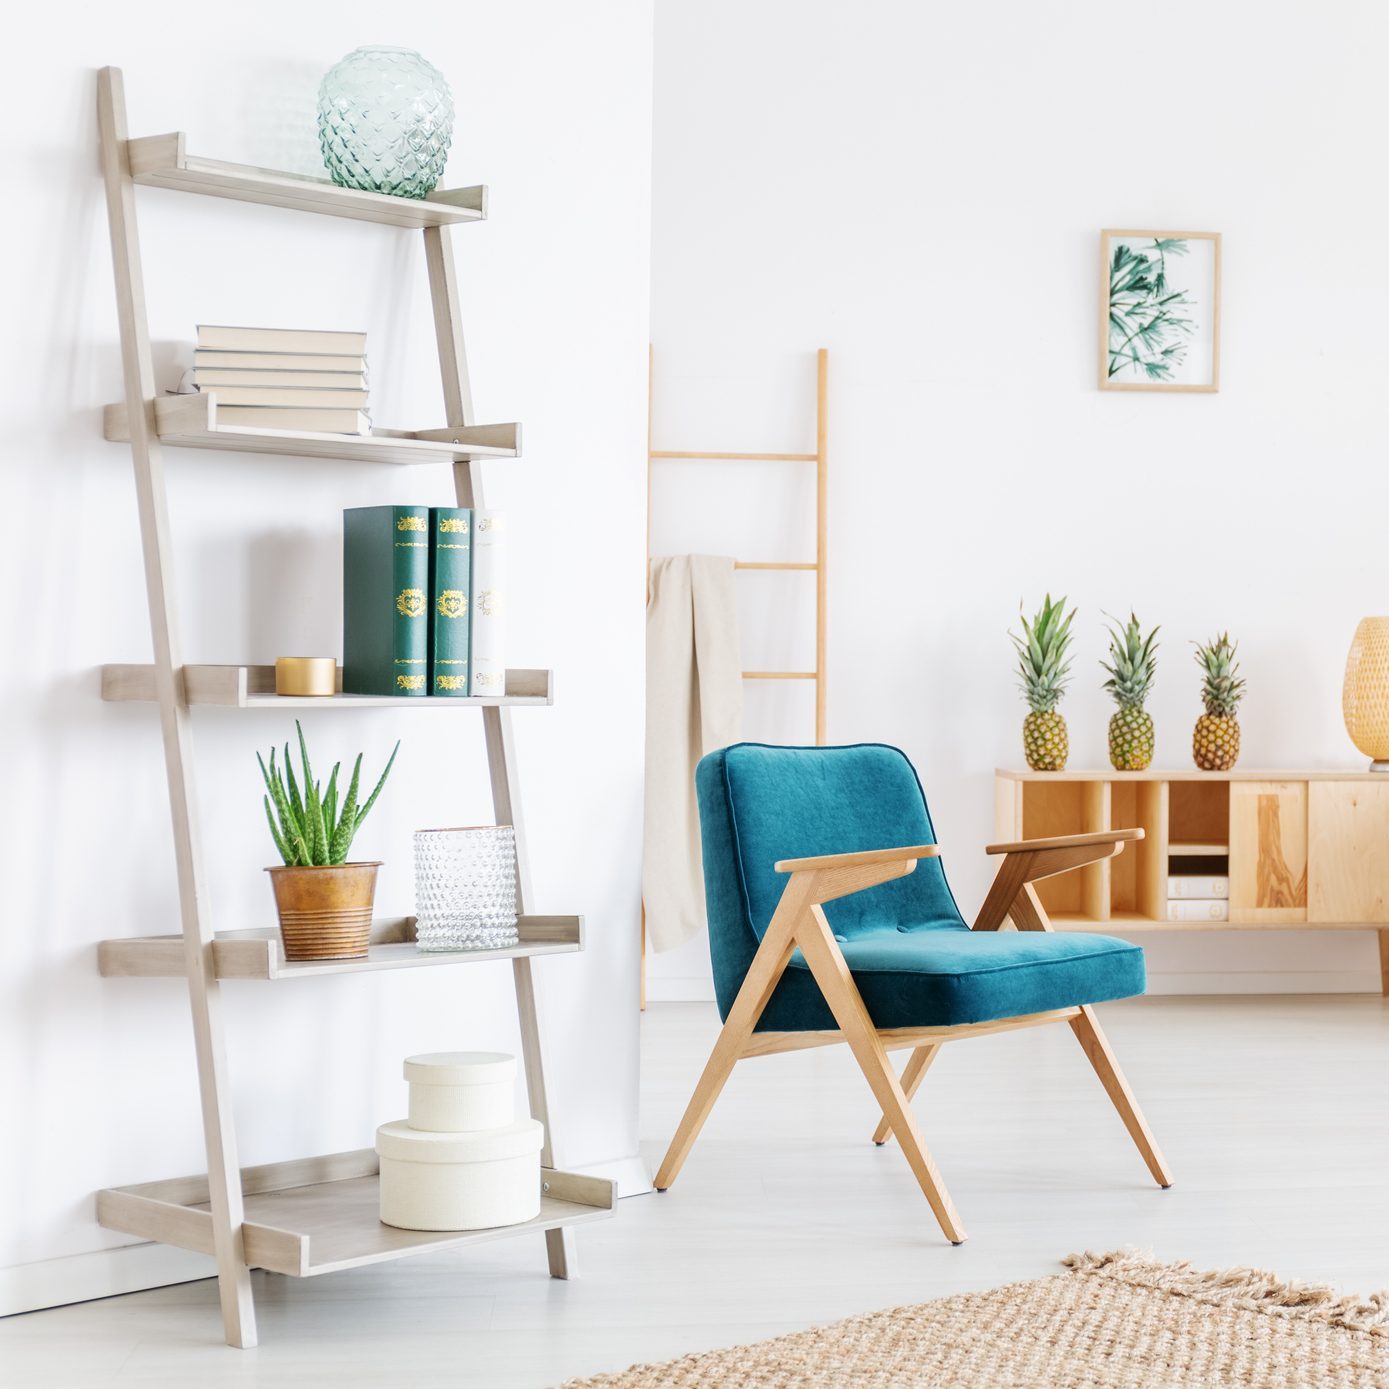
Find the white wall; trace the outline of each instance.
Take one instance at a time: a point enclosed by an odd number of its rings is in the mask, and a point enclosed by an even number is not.
[[[8,33],[23,58],[3,85],[11,208],[0,229],[6,278],[3,739],[5,947],[0,957],[1,1264],[32,1301],[167,1275],[171,1262],[74,1259],[123,1243],[94,1224],[94,1189],[203,1169],[187,999],[177,981],[102,981],[94,957],[99,938],[177,930],[176,889],[157,718],[152,707],[99,702],[98,665],[151,659],[129,450],[101,441],[100,407],[122,389],[110,259],[96,149],[95,68],[123,66],[133,135],[186,129],[193,153],[321,174],[312,121],[319,76],[362,42],[419,47],[451,80],[459,114],[447,183],[492,186],[491,220],[455,234],[479,418],[525,422],[525,460],[488,466],[488,501],[514,518],[513,663],[557,670],[556,707],[515,712],[538,910],[586,914],[588,954],[538,963],[559,1155],[570,1166],[610,1163],[636,1153],[636,958],[641,759],[643,440],[648,299],[651,5],[645,0],[590,5],[439,3],[387,10],[359,0],[192,8],[142,3],[31,9]],[[444,421],[419,235],[152,189],[138,192],[152,333],[160,363],[187,349],[196,322],[367,328],[377,421],[426,428]],[[458,1046],[516,1047],[510,971],[504,964],[226,989],[236,1116],[245,1164],[370,1145],[375,1124],[404,1112],[403,1055]],[[368,466],[166,450],[187,660],[269,662],[279,653],[340,651],[340,509],[355,504],[452,501],[447,469]],[[385,861],[377,904],[387,914],[412,911],[411,830],[491,820],[479,716],[425,711],[318,712],[305,721],[320,766],[363,748],[372,767],[402,738],[398,767],[356,847]],[[193,724],[211,896],[221,926],[274,923],[264,866],[272,861],[253,752],[293,733],[289,716],[198,710]]]
[[[880,739],[902,745],[922,771],[955,888],[971,912],[987,884],[993,767],[1020,765],[1022,715],[1006,633],[1023,598],[1063,592],[1081,607],[1074,687],[1066,702],[1074,767],[1106,766],[1101,609],[1163,624],[1155,700],[1159,766],[1184,767],[1199,702],[1190,642],[1229,627],[1249,680],[1242,767],[1364,767],[1340,725],[1339,682],[1356,618],[1389,609],[1383,538],[1387,281],[1379,271],[1388,199],[1378,176],[1389,98],[1382,76],[1389,11],[1351,0],[1320,5],[1182,0],[1157,9],[1096,3],[838,4],[826,0],[672,0],[657,11],[653,196],[653,319],[656,447],[813,448],[813,348],[831,349],[830,740]],[[1101,394],[1096,388],[1098,232],[1104,226],[1220,230],[1225,246],[1223,388],[1214,396]],[[767,559],[808,557],[814,497],[795,465],[657,464],[654,551],[706,550]],[[1375,988],[1371,934],[1145,937],[1156,989]],[[748,663],[773,668],[809,660],[809,579],[743,575]],[[795,742],[809,731],[808,689],[749,687],[748,735]],[[652,997],[699,994],[709,974],[703,942],[651,962]]]

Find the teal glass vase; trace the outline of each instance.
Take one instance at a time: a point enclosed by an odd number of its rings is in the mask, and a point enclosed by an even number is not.
[[[450,88],[440,72],[415,51],[395,47],[369,46],[353,50],[326,73],[319,88],[318,125],[321,150],[332,181],[340,186],[408,198],[424,198],[443,176],[452,137],[454,110]]]

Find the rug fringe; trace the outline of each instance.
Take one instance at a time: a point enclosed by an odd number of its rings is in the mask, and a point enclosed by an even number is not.
[[[1213,1271],[1196,1270],[1188,1261],[1160,1262],[1150,1253],[1133,1250],[1116,1250],[1103,1253],[1086,1252],[1070,1254],[1060,1262],[1077,1273],[1095,1275],[1211,1304],[1237,1306],[1244,1309],[1326,1323],[1356,1331],[1389,1336],[1389,1290],[1380,1290],[1365,1296],[1341,1295],[1331,1286],[1283,1279],[1268,1271],[1243,1266]]]

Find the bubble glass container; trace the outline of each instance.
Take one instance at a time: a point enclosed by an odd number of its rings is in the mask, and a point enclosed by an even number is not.
[[[419,951],[492,950],[519,944],[516,905],[516,855],[514,827],[507,825],[415,831],[416,941]]]
[[[451,91],[442,74],[414,50],[383,46],[368,46],[352,51],[325,74],[319,90],[318,123],[320,147],[332,181],[340,186],[421,200],[436,186],[444,172],[452,137],[454,113]]]

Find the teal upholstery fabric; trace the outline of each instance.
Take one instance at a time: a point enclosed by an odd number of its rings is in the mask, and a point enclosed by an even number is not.
[[[812,749],[740,743],[703,757],[696,772],[712,964],[720,1012],[726,1017],[788,879],[772,867],[777,860],[937,842],[924,795],[908,758],[898,749],[877,744]],[[920,860],[913,874],[830,903],[824,909],[871,1017],[878,1028],[952,1025],[1014,1016],[1141,994],[1146,986],[1143,950],[1116,938],[1086,934],[970,931],[960,914],[939,858]],[[837,1025],[798,951],[758,1023],[758,1031],[832,1030]]]

